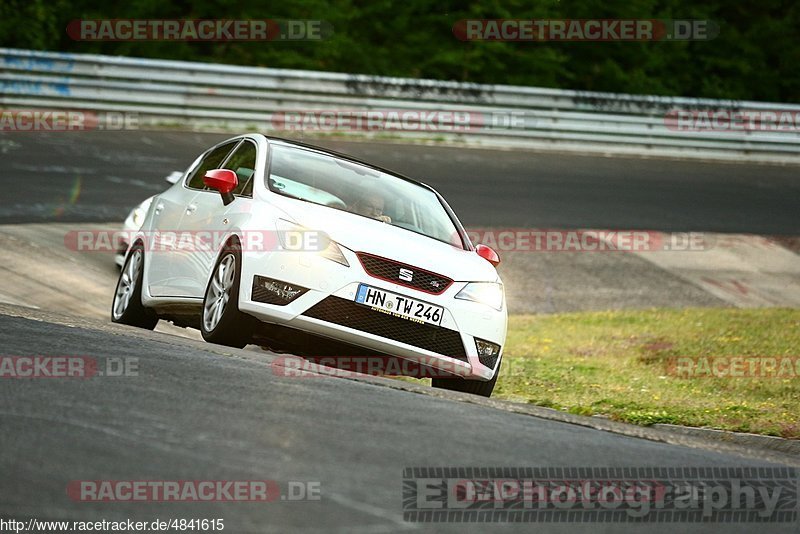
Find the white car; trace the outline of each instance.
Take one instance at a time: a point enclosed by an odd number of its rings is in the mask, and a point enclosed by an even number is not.
[[[123,223],[122,230],[115,241],[121,245],[115,254],[115,262],[120,269],[124,263],[126,253],[130,245],[130,241],[129,237],[137,232],[141,227],[145,216],[149,209],[153,196],[151,196],[143,201],[131,210]],[[175,184],[183,177],[183,173],[179,171],[174,171],[164,178],[169,184]]]
[[[296,142],[249,134],[227,140],[202,153],[171,188],[153,198],[128,250],[113,299],[112,321],[152,329],[160,318],[200,329],[205,341],[237,347],[253,342],[295,351],[387,355],[416,363],[439,372],[433,380],[433,386],[489,396],[496,382],[506,336],[507,313],[503,286],[495,267],[500,259],[490,247],[472,245],[463,227],[443,198],[432,187],[350,157]]]

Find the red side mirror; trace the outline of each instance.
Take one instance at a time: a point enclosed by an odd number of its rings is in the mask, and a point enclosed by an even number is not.
[[[477,254],[483,258],[488,261],[493,265],[496,266],[500,263],[500,259],[498,254],[491,248],[482,244],[476,245],[476,250]]]
[[[203,178],[204,184],[224,195],[228,194],[236,188],[238,184],[238,179],[236,173],[227,169],[214,169],[206,172]]]
[[[226,206],[233,202],[235,198],[232,192],[238,185],[238,179],[236,173],[227,169],[214,169],[206,172],[203,179],[204,184],[220,193],[223,203]]]

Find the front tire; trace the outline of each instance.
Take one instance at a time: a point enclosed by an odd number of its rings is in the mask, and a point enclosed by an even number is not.
[[[432,387],[442,389],[467,393],[485,397],[490,397],[496,384],[502,363],[502,358],[499,364],[492,379],[488,381],[470,380],[459,378],[432,378]]]
[[[201,333],[205,341],[237,348],[242,348],[251,342],[255,322],[254,318],[241,312],[238,308],[238,304],[241,272],[241,256],[236,250],[228,249],[223,252],[218,260],[208,284],[205,294],[201,322]]]
[[[124,324],[150,330],[154,329],[159,319],[154,311],[143,306],[141,299],[143,282],[144,252],[142,245],[136,244],[130,251],[120,272],[111,311],[111,320],[115,323]]]

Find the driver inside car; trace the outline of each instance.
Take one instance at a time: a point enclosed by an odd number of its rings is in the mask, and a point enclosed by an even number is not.
[[[385,223],[392,223],[391,218],[383,213],[385,206],[385,200],[382,194],[374,190],[368,190],[361,195],[350,207],[350,211],[363,216],[366,216]]]

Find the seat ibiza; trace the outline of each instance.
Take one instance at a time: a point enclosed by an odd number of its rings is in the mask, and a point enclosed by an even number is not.
[[[503,286],[495,267],[500,259],[490,247],[472,245],[465,230],[441,194],[425,184],[342,154],[305,144],[253,134],[234,137],[204,151],[171,187],[151,200],[139,230],[131,238],[112,303],[112,321],[152,329],[160,319],[199,328],[205,341],[236,347],[267,338],[270,346],[297,350],[300,340],[315,340],[316,347],[348,347],[372,354],[389,355],[436,371],[433,386],[489,396],[497,379],[506,335],[507,315]]]

